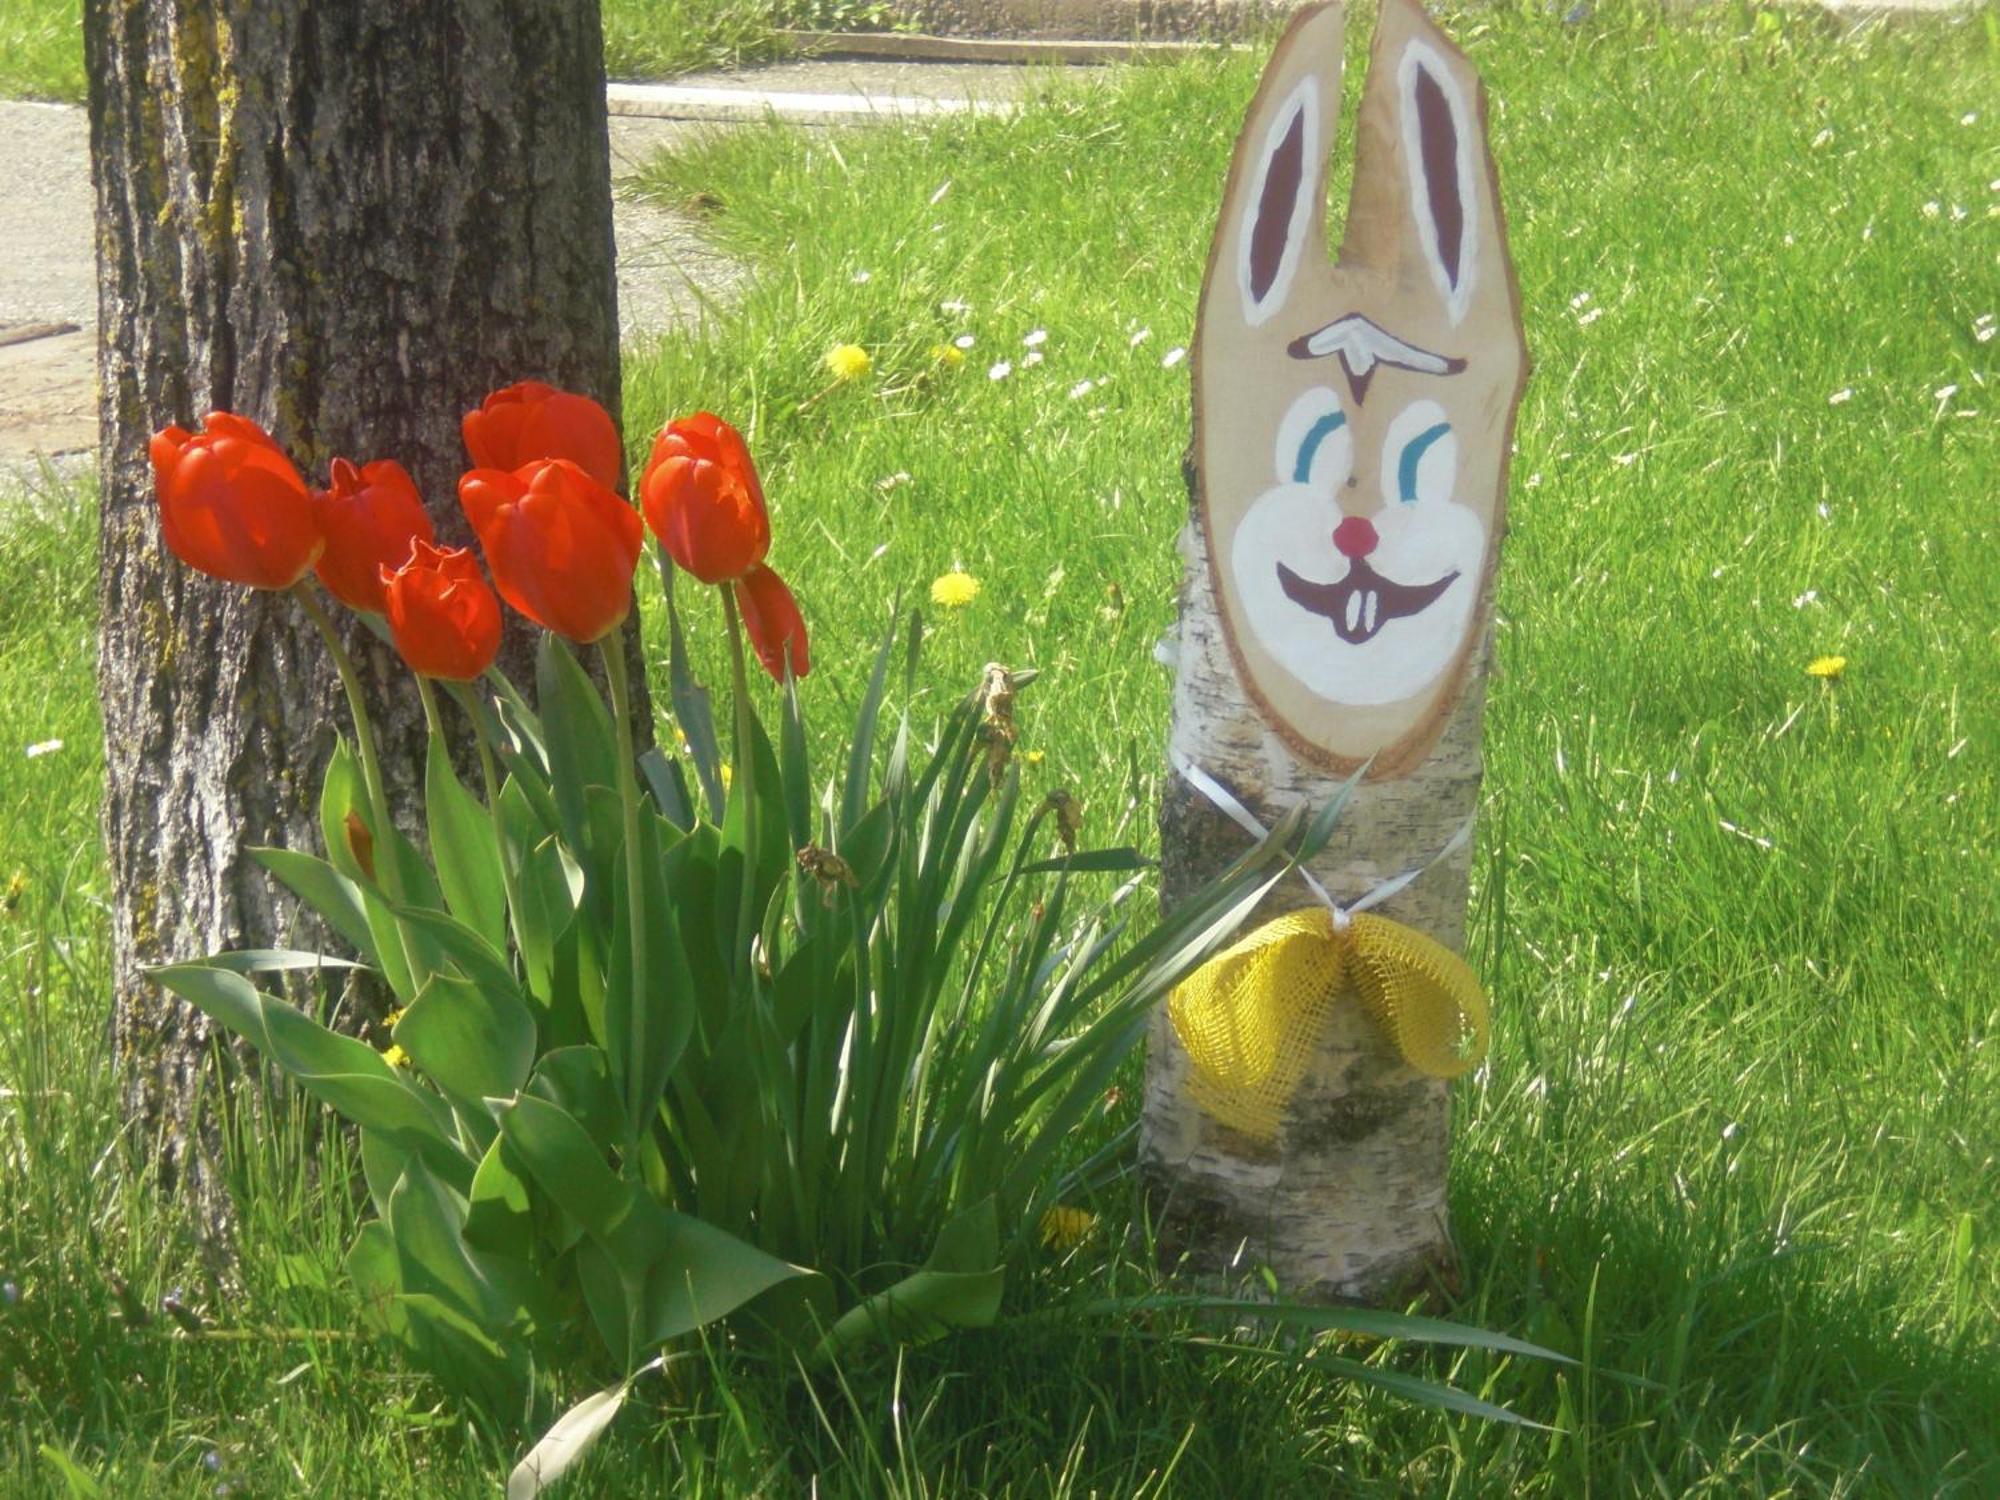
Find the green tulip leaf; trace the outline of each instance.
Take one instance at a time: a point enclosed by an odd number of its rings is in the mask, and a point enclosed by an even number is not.
[[[433,731],[429,741],[426,762],[425,795],[431,850],[444,898],[450,912],[497,949],[504,949],[507,940],[505,887],[502,878],[501,852],[492,817],[459,780],[441,735]]]
[[[328,863],[312,855],[279,848],[253,847],[246,852],[310,907],[336,933],[355,948],[370,965],[380,966],[376,947],[358,885]]]
[[[586,796],[588,787],[616,788],[617,778],[616,755],[618,742],[604,700],[566,645],[552,632],[544,632],[538,652],[536,678],[541,724],[546,739],[552,789],[566,840],[578,851],[589,847]]]
[[[394,1038],[426,1076],[455,1098],[478,1109],[488,1096],[512,1094],[526,1083],[535,1063],[536,1026],[518,991],[510,992],[448,975],[434,975],[404,1013],[394,1029]]]

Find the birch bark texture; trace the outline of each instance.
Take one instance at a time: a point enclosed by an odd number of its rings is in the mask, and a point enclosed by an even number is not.
[[[1480,732],[1508,454],[1527,362],[1477,73],[1413,0],[1383,0],[1357,119],[1355,179],[1337,262],[1326,253],[1324,183],[1340,115],[1344,17],[1338,2],[1299,10],[1268,63],[1235,151],[1206,274],[1194,347],[1194,422],[1170,757],[1217,780],[1268,827],[1297,804],[1323,806],[1360,775],[1334,837],[1311,869],[1343,906],[1411,868],[1425,873],[1375,910],[1456,950],[1463,948],[1471,843],[1439,858],[1476,809],[1481,777]],[[1163,1247],[1201,1274],[1268,1266],[1291,1296],[1380,1301],[1449,1260],[1447,1087],[1404,1064],[1355,1003],[1336,1006],[1274,1141],[1254,1140],[1206,1115],[1188,1094],[1189,1060],[1163,1007],[1151,1033],[1140,1152],[1161,1207]],[[1170,771],[1161,809],[1163,901],[1171,908],[1240,853],[1250,838],[1190,779]],[[1316,900],[1301,881],[1286,882],[1249,926]]]
[[[163,551],[147,453],[149,433],[224,408],[261,422],[317,485],[332,457],[400,459],[418,482],[442,542],[471,542],[454,490],[465,465],[459,419],[492,389],[528,377],[587,393],[618,413],[619,358],[602,44],[596,0],[443,0],[414,7],[399,0],[86,0],[84,16],[100,286],[101,702],[108,749],[104,828],[115,892],[112,1042],[135,1135],[215,1235],[228,1226],[213,1129],[197,1106],[204,1087],[228,1088],[237,1071],[210,1072],[211,1025],[144,978],[144,966],[248,946],[325,946],[243,850],[266,844],[318,851],[311,809],[344,713],[332,664],[297,602],[201,577]],[[423,720],[407,671],[357,620],[344,627],[373,709],[393,802],[408,814],[421,781]],[[525,631],[516,620],[503,660],[527,661]]]

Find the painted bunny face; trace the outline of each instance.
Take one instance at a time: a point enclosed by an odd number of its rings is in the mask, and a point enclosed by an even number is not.
[[[1244,681],[1290,743],[1316,760],[1343,767],[1373,756],[1375,776],[1400,774],[1421,762],[1456,701],[1472,654],[1482,638],[1514,409],[1527,366],[1474,73],[1412,0],[1385,0],[1359,118],[1356,178],[1339,265],[1328,264],[1324,238],[1324,173],[1339,102],[1343,14],[1336,3],[1303,10],[1273,55],[1236,152],[1203,294],[1195,347],[1196,472],[1223,626]]]

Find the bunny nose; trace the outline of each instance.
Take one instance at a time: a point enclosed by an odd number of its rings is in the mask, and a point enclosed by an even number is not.
[[[1348,516],[1343,519],[1334,530],[1332,540],[1337,550],[1350,559],[1364,558],[1376,548],[1379,540],[1376,530],[1370,521],[1362,517]]]

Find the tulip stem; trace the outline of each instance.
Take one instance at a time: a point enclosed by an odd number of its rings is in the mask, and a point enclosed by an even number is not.
[[[734,785],[732,790],[742,794],[744,810],[744,862],[737,923],[738,943],[734,957],[741,965],[739,979],[752,973],[752,944],[759,843],[758,804],[752,736],[752,715],[742,627],[731,585],[720,585],[729,642],[734,716]]]
[[[647,977],[646,912],[644,870],[640,841],[640,806],[635,767],[636,739],[629,683],[624,655],[624,632],[616,629],[599,642],[611,695],[619,742],[614,747],[623,815],[631,962],[631,992],[628,1005],[627,1074],[627,1125],[630,1136],[626,1158],[628,1168],[636,1168],[636,1152],[630,1149],[647,1126],[639,1117],[648,1050],[646,1035],[650,992]]]
[[[325,611],[304,580],[291,590],[319,631],[334,662],[346,696],[357,739],[364,781],[376,827],[376,837],[387,859],[377,860],[377,874],[392,901],[399,903],[403,900],[399,864],[390,840],[394,830],[366,702],[351,659]]]
[[[428,731],[441,741],[443,737],[443,728],[438,706],[435,696],[428,679],[420,673],[413,673],[424,710]]]
[[[483,712],[483,706],[477,699],[475,690],[470,683],[448,682],[449,687],[472,726],[489,809],[498,823],[501,784]],[[503,875],[511,868],[503,861]]]

